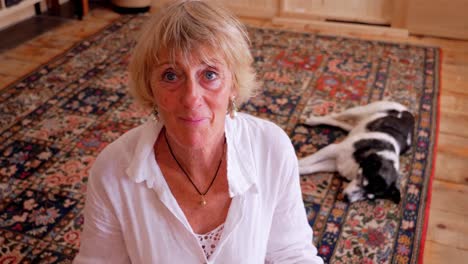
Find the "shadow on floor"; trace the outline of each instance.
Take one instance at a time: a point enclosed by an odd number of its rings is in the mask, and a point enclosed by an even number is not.
[[[59,6],[61,7],[49,10],[45,12],[22,21],[0,31],[0,52],[4,52],[32,39],[42,34],[71,20],[80,19],[79,12],[79,8],[76,3],[78,1],[69,1]],[[88,2],[90,10],[94,8],[105,6],[109,6],[109,1],[94,1],[92,0]]]

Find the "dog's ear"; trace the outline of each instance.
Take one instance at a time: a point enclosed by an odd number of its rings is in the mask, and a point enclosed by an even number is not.
[[[396,188],[395,183],[392,183],[388,190],[389,198],[391,200],[396,204],[399,204],[401,199],[401,194],[397,187]]]

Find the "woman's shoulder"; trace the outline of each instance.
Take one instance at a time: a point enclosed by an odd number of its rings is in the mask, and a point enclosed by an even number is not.
[[[248,137],[252,144],[269,146],[269,148],[283,148],[291,146],[291,141],[289,137],[283,129],[273,122],[268,120],[253,116],[249,114],[242,113],[240,114],[237,122],[236,131],[235,130],[236,135],[244,134]]]
[[[240,130],[250,130],[253,132],[263,133],[267,132],[274,133],[280,133],[280,135],[283,131],[278,125],[273,122],[269,120],[254,116],[250,114],[243,113],[239,113],[237,118],[236,116],[236,128]]]
[[[111,174],[115,176],[126,169],[132,159],[139,141],[143,137],[145,133],[148,129],[146,124],[144,124],[131,129],[123,134],[104,148],[99,154],[94,162],[92,170],[100,175]]]
[[[101,156],[112,155],[113,157],[120,156],[124,156],[128,154],[133,152],[133,150],[136,146],[139,140],[148,129],[144,129],[149,125],[146,123],[141,125],[140,125],[129,130],[120,136],[115,140],[105,147],[99,155]]]

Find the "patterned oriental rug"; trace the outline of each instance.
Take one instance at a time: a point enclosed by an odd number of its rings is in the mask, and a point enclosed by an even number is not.
[[[321,115],[382,99],[393,100],[406,104],[416,116],[417,124],[413,150],[401,158],[402,186],[402,201],[398,206],[389,201],[359,202],[350,205],[343,200],[342,191],[346,183],[336,174],[320,173],[301,177],[303,196],[308,217],[315,234],[313,242],[326,263],[417,263],[421,261],[427,220],[437,127],[440,52],[438,48],[414,46],[250,27],[255,63],[264,86],[260,94],[242,106],[242,111],[274,121],[288,133],[300,157],[310,154],[334,141],[342,139],[345,135],[341,130],[323,126],[311,128],[300,124],[310,114]],[[4,90],[0,94],[0,263],[68,263],[78,251],[83,220],[82,212],[86,190],[87,173],[97,154],[110,142],[126,131],[144,122],[149,113],[138,107],[126,92],[127,75],[126,70],[135,36],[146,16],[124,16],[103,30]]]

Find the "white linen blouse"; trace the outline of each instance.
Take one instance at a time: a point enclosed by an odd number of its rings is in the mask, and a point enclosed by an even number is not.
[[[84,229],[80,237],[81,241],[80,251],[74,260],[75,264],[88,263],[96,264],[103,263],[181,263],[185,264],[196,263],[323,263],[312,243],[312,231],[307,220],[300,190],[297,158],[289,138],[282,129],[270,122],[245,114],[240,114],[233,120],[226,117],[225,132],[227,147],[227,174],[230,196],[232,200],[224,226],[223,234],[215,250],[208,260],[198,241],[197,237],[169,188],[155,159],[153,146],[163,126],[162,122],[150,121],[129,131],[108,146],[100,153],[93,166],[89,176],[84,213]]]

